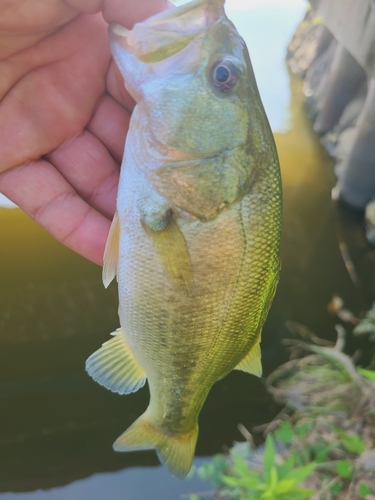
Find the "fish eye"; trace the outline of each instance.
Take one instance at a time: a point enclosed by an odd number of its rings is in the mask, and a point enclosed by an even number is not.
[[[228,92],[232,90],[235,86],[237,82],[238,78],[238,71],[236,67],[233,62],[228,59],[224,58],[220,60],[215,62],[211,68],[210,73],[210,77],[211,81],[215,88],[222,92]]]

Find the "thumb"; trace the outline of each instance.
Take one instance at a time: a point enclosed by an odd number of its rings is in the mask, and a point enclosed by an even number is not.
[[[82,12],[91,13],[102,11],[103,17],[108,23],[115,22],[124,26],[127,28],[131,28],[136,22],[142,21],[151,16],[156,14],[161,11],[167,9],[170,5],[168,0],[153,0],[152,2],[143,0],[65,0],[65,3]]]

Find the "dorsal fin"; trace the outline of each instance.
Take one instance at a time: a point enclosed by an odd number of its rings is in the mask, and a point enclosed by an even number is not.
[[[105,249],[104,253],[102,277],[105,288],[107,288],[117,274],[117,269],[119,253],[120,228],[119,219],[117,210],[114,215],[107,240]]]

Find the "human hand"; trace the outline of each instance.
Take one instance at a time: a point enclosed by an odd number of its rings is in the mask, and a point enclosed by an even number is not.
[[[116,22],[130,29],[133,24],[167,8],[167,0],[55,0],[47,2],[40,0],[11,2],[0,0],[0,191],[64,244],[95,263],[102,265],[104,248],[115,206],[120,165],[133,102],[125,90],[122,78],[111,58],[107,36],[107,22]]]

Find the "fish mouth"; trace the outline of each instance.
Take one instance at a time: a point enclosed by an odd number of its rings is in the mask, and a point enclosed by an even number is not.
[[[203,35],[207,30],[211,26],[224,16],[224,0],[194,0],[186,4],[162,12],[151,17],[140,23],[135,24],[133,28],[129,30],[118,24],[112,23],[109,28],[110,34],[121,45],[143,62],[149,63],[162,61],[180,51],[190,43]]]

